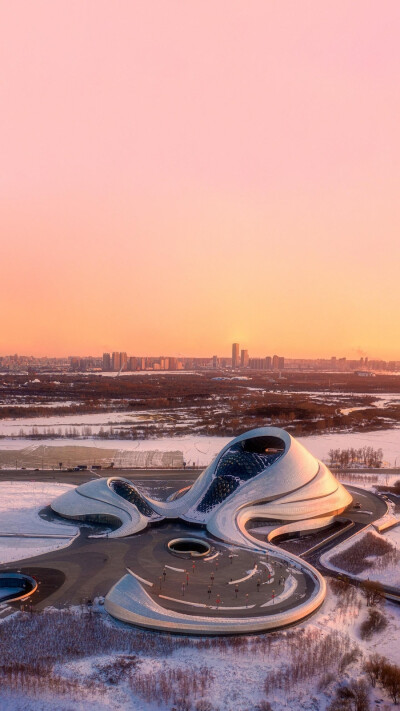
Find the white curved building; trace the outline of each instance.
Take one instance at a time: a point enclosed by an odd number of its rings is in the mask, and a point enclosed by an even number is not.
[[[207,605],[187,602],[184,613],[164,606],[162,597],[179,606],[183,601],[156,593],[154,583],[141,577],[130,570],[111,589],[105,598],[105,608],[116,618],[142,627],[197,634],[219,634],[257,631],[276,628],[299,621],[317,609],[325,599],[326,587],[324,579],[312,565],[294,555],[272,545],[273,537],[287,532],[308,531],[327,526],[352,503],[352,497],[323,463],[314,458],[303,446],[284,430],[269,427],[252,430],[239,436],[226,445],[214,460],[187,491],[161,502],[144,495],[128,480],[116,476],[94,480],[60,496],[51,505],[54,511],[68,518],[120,524],[108,537],[120,537],[132,535],[163,519],[176,519],[202,526],[209,532],[209,540],[224,542],[226,557],[233,546],[264,558],[259,565],[271,571],[272,579],[282,588],[279,578],[284,568],[289,574],[282,593],[275,598],[280,607],[266,607],[275,603],[274,596],[262,604],[251,604],[255,616],[229,617],[229,610],[245,610],[240,607],[221,607],[221,613],[210,617],[199,614],[198,609]],[[258,519],[269,521],[270,531],[267,542],[254,538],[246,528],[248,521]],[[307,582],[307,595],[296,596],[297,575]],[[257,570],[256,564],[254,570],[240,579],[238,583],[248,580]],[[171,571],[182,570],[172,566]]]
[[[269,427],[252,430],[239,436],[226,445],[188,491],[181,497],[163,502],[153,500],[143,494],[128,480],[116,476],[92,481],[62,495],[52,503],[52,508],[62,516],[75,519],[88,519],[106,522],[119,521],[122,525],[108,536],[116,537],[130,535],[144,529],[150,523],[163,518],[180,519],[206,526],[209,532],[225,541],[242,542],[245,524],[254,518],[277,522],[277,528],[288,522],[290,531],[315,528],[326,525],[351,504],[352,497],[324,464],[316,459],[295,439],[284,430]]]

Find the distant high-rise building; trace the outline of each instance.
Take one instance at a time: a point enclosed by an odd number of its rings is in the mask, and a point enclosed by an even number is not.
[[[272,359],[272,369],[275,370],[280,370],[284,369],[284,357],[281,357],[277,355],[274,355]]]
[[[249,357],[248,350],[241,350],[241,367],[243,368],[247,368],[249,364]]]
[[[112,357],[112,370],[115,371],[119,371],[120,369],[120,353],[118,352],[113,352]]]
[[[271,368],[271,360],[270,356],[265,358],[250,358],[249,361],[249,365],[250,369],[257,370],[270,370]]]
[[[255,370],[260,370],[264,369],[264,360],[260,358],[252,358],[250,359],[249,360],[249,365],[250,369]]]
[[[79,372],[80,369],[81,371],[80,362],[80,358],[78,357],[70,357],[70,366],[72,371]]]
[[[120,352],[120,370],[125,371],[127,370],[127,365],[128,361],[127,354],[126,352]]]
[[[138,358],[136,357],[132,357],[132,356],[128,358],[128,369],[131,371],[136,371],[138,368]]]
[[[239,349],[239,343],[233,343],[232,346],[232,368],[236,368],[239,367],[240,362]]]
[[[219,360],[217,355],[214,355],[212,358],[212,368],[214,369],[218,369],[219,365]]]
[[[102,370],[106,372],[109,371],[111,371],[111,358],[110,353],[103,353],[102,364]]]

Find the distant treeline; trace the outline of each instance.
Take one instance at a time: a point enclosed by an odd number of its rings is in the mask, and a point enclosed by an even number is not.
[[[364,466],[373,468],[377,468],[381,467],[383,460],[383,452],[382,448],[376,449],[370,446],[365,446],[358,449],[351,448],[345,449],[338,448],[329,450],[330,465],[343,467],[350,466]]]

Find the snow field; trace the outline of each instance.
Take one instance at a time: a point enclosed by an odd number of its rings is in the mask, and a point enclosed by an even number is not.
[[[39,516],[39,512],[48,505],[55,498],[74,487],[66,484],[34,482],[6,482],[0,482],[0,563],[5,563],[45,553],[68,545],[79,530],[75,525],[45,521]],[[60,536],[60,538],[53,538],[48,536]],[[3,534],[15,534],[6,536]]]

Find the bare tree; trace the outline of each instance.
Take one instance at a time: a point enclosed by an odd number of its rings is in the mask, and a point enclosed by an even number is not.
[[[365,597],[368,607],[376,605],[382,603],[384,599],[384,590],[382,584],[376,581],[366,580],[361,585],[361,591]]]

